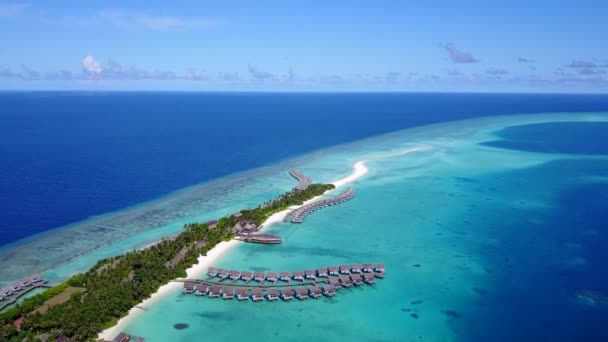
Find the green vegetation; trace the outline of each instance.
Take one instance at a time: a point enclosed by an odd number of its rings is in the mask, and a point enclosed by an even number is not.
[[[96,338],[98,332],[115,324],[118,319],[126,315],[131,308],[150,296],[162,285],[167,283],[173,279],[186,276],[186,269],[195,264],[199,255],[204,254],[222,240],[232,237],[231,228],[241,220],[250,220],[259,225],[271,215],[293,205],[298,205],[333,188],[333,185],[321,184],[314,184],[305,190],[288,192],[280,197],[257,208],[242,210],[242,216],[238,218],[232,216],[220,218],[215,229],[209,229],[208,225],[197,223],[185,225],[184,231],[174,238],[165,240],[144,250],[132,251],[120,256],[101,260],[86,273],[77,275],[65,282],[31,298],[26,299],[22,304],[0,315],[0,326],[8,324],[18,317],[26,316],[19,332],[12,325],[4,328],[0,336],[0,340],[5,337],[12,341],[32,340],[35,335],[46,333],[55,336],[75,337],[79,340],[91,340]],[[52,298],[63,293],[69,287],[85,288],[85,291],[71,291],[69,299],[56,300],[52,306],[48,305],[44,314],[35,310]],[[167,262],[185,250],[185,256],[172,267],[167,267]],[[207,241],[202,247],[200,241]]]

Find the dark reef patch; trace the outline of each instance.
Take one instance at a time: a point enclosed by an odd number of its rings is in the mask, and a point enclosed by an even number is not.
[[[174,324],[174,329],[179,330],[184,330],[188,328],[189,328],[189,324],[183,323],[176,323],[178,324]]]

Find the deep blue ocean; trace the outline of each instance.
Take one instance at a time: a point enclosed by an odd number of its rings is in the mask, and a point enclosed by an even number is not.
[[[188,93],[48,92],[1,92],[0,100],[0,246],[37,233],[146,201],[194,184],[268,164],[317,149],[409,127],[464,118],[521,113],[599,111],[608,110],[608,96],[590,95],[436,94],[357,94]]]

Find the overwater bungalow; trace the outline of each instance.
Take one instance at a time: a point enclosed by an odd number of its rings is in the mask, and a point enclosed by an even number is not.
[[[249,292],[248,289],[244,288],[237,288],[236,290],[237,296],[237,300],[239,301],[248,300],[249,296]]]
[[[235,288],[231,286],[224,286],[220,291],[223,299],[226,300],[233,299],[234,297],[235,292]]]
[[[376,272],[375,275],[375,277],[382,279],[385,277],[384,272]]]
[[[335,287],[332,285],[329,284],[322,287],[322,294],[328,297],[333,297],[335,294]]]
[[[341,284],[338,278],[329,278],[328,281],[329,284],[335,287],[333,288],[336,290],[337,290],[341,288]]]
[[[291,276],[289,272],[280,272],[280,276],[279,280],[289,282],[291,278]]]
[[[375,278],[373,273],[364,273],[363,275],[363,279],[366,284],[370,285],[375,283]]]
[[[209,291],[209,286],[205,284],[197,284],[196,287],[194,294],[198,296],[205,296]]]
[[[259,282],[263,282],[265,280],[265,276],[264,272],[255,272],[253,276],[254,280]]]
[[[209,288],[208,297],[211,298],[217,298],[221,296],[221,292],[222,288],[218,285],[213,285]]]
[[[339,274],[339,268],[334,266],[330,266],[332,267],[328,267],[329,275],[332,276],[338,276]]]
[[[222,280],[228,277],[229,273],[227,270],[223,269],[219,269],[218,271],[217,269],[217,276]]]
[[[363,272],[366,273],[373,273],[373,265],[371,264],[363,264]]]
[[[315,270],[305,270],[304,272],[306,280],[307,279],[311,279],[316,280]]]
[[[319,268],[321,269],[317,269],[317,276],[320,277],[328,277],[328,268]]]
[[[346,265],[341,265],[340,267],[339,265],[340,274],[350,275],[349,274],[351,273],[350,268],[350,266]]]
[[[353,286],[352,281],[349,276],[341,276],[340,278],[340,282],[342,287],[351,287]]]
[[[322,292],[320,288],[317,286],[313,286],[308,288],[308,292],[309,296],[315,299],[319,298],[322,296]]]
[[[299,300],[304,300],[308,298],[308,292],[306,288],[296,288],[295,291],[295,297]]]
[[[285,301],[289,301],[293,299],[293,290],[290,288],[283,288],[285,289],[281,289],[281,299]]]
[[[217,276],[218,275],[218,271],[217,269],[213,267],[209,267],[207,273],[208,276],[212,278]]]
[[[190,294],[194,292],[195,291],[196,283],[192,282],[185,282],[183,286],[183,293],[188,294]]]
[[[356,273],[358,274],[362,273],[362,268],[360,264],[353,264],[351,267],[351,271],[352,273]]]
[[[131,340],[131,336],[123,332],[122,332],[111,341],[113,342],[128,342]]]
[[[359,286],[363,284],[363,280],[360,274],[352,274],[350,277],[352,281],[355,286]]]
[[[374,265],[374,271],[377,272],[385,272],[384,264],[379,264],[381,263]]]
[[[296,271],[294,272],[293,273],[293,279],[296,280],[304,281],[304,273],[300,271]]]
[[[231,270],[230,272],[229,270],[229,276],[231,280],[238,280],[240,277],[240,272],[235,270]]]
[[[266,298],[270,301],[274,301],[278,299],[279,297],[279,291],[275,289],[268,289],[266,292]]]
[[[252,278],[252,273],[247,271],[243,271],[242,273],[241,271],[241,279],[244,281],[250,281]]]
[[[253,289],[252,290],[252,299],[254,302],[261,301],[262,301],[264,297],[263,290],[259,288],[255,288]]]
[[[277,281],[278,277],[276,272],[269,272],[266,274],[266,278],[268,281],[275,282]]]

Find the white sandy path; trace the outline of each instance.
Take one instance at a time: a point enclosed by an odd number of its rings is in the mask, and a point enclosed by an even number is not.
[[[149,298],[130,310],[126,316],[120,319],[116,325],[103,331],[99,334],[98,339],[111,340],[121,332],[143,311],[141,308],[147,308],[154,302],[175,291],[182,287],[182,284],[177,282],[171,282],[162,286]],[[195,278],[205,273],[209,267],[215,265],[220,258],[228,251],[238,244],[239,240],[232,240],[228,242],[221,242],[208,252],[206,256],[199,256],[198,263],[187,269],[187,278]],[[367,174],[369,170],[365,165],[365,159],[357,162],[353,165],[353,172],[349,175],[332,183],[337,189],[355,181]],[[311,199],[298,206],[292,206],[287,209],[272,215],[263,223],[262,231],[266,229],[273,224],[282,222],[286,215],[291,211],[314,201],[323,196],[323,195]],[[400,152],[396,155],[401,155],[429,148],[425,146],[414,147]]]

